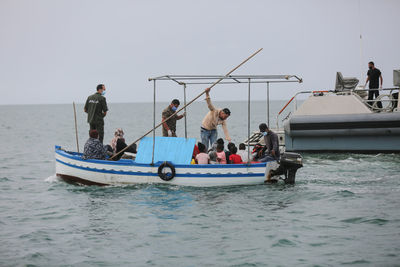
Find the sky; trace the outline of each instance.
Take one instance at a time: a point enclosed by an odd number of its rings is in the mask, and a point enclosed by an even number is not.
[[[219,0],[204,0],[200,1],[178,0],[159,1],[153,0],[134,1],[108,0],[0,0],[0,105],[21,104],[42,104],[83,103],[90,94],[94,93],[97,84],[102,83],[106,85],[106,95],[108,103],[133,102],[151,102],[153,98],[153,85],[147,78],[169,74],[205,74],[224,75],[259,48],[264,50],[233,74],[293,74],[303,78],[304,83],[276,84],[271,86],[270,95],[272,99],[289,99],[298,91],[334,89],[336,72],[340,70],[345,77],[356,77],[365,82],[368,61],[373,60],[383,74],[384,87],[393,87],[393,69],[400,69],[399,34],[399,19],[400,1],[392,0],[307,0],[303,1]],[[243,85],[227,86],[215,86],[211,93],[213,99],[221,101],[238,101],[247,99],[247,87]],[[169,101],[173,98],[182,98],[182,88],[171,82],[164,81],[157,84],[157,101]],[[252,100],[265,100],[265,85],[253,85]],[[199,94],[205,86],[190,86],[187,94],[188,100]]]

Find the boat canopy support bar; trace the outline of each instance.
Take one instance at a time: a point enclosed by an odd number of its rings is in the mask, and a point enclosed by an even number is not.
[[[155,131],[156,107],[155,103],[156,99],[156,81],[172,81],[182,86],[183,86],[184,102],[185,109],[184,107],[185,116],[184,120],[185,128],[185,138],[187,138],[187,125],[186,92],[187,85],[210,85],[215,84],[216,79],[221,84],[248,84],[248,134],[248,155],[250,159],[250,142],[251,102],[251,83],[257,84],[260,83],[267,84],[267,123],[270,124],[269,93],[270,83],[302,83],[302,78],[295,75],[230,75],[226,76],[222,75],[165,75],[148,79],[149,81],[153,81],[153,141],[152,164],[154,164],[154,159]]]

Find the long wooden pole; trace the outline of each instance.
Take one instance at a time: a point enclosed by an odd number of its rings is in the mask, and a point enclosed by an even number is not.
[[[177,111],[162,122],[157,125],[152,129],[147,132],[139,138],[122,150],[116,154],[109,158],[111,160],[116,157],[120,154],[125,152],[129,147],[136,143],[159,127],[163,124],[163,122],[167,121],[181,111],[191,104],[199,98],[206,92],[204,91],[201,93],[185,105],[178,110]],[[250,56],[230,71],[223,77],[218,80],[212,84],[209,88],[211,89],[216,85],[226,78],[233,72],[239,68],[252,58],[262,50],[264,48],[261,48],[255,52]]]
[[[73,102],[74,116],[75,127],[76,143],[77,147],[77,151],[79,154],[79,149],[78,134],[77,124],[76,111],[75,102]]]

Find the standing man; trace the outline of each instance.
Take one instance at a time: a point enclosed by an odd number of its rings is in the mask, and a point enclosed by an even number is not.
[[[173,99],[171,103],[168,107],[163,110],[162,115],[162,123],[163,129],[162,127],[163,136],[166,137],[176,137],[176,121],[181,119],[187,114],[183,113],[183,115],[178,115],[176,114],[173,116],[168,120],[165,120],[175,113],[178,108],[180,104],[179,100],[177,99]]]
[[[106,116],[108,109],[105,96],[104,98],[106,88],[103,84],[99,84],[96,89],[98,89],[96,93],[88,97],[84,107],[84,111],[89,114],[87,120],[90,126],[90,130],[97,130],[99,137],[100,142],[103,143],[104,133],[104,117]]]
[[[268,128],[267,124],[263,123],[262,122],[259,126],[259,131],[263,134],[266,147],[261,151],[265,151],[264,156],[265,157],[260,158],[260,162],[264,162],[272,160],[280,160],[279,141],[277,134],[272,131]]]
[[[368,100],[373,100],[374,95],[376,99],[379,95],[379,88],[382,88],[383,80],[382,76],[381,71],[374,66],[374,62],[372,62],[372,61],[368,63],[369,71],[368,69],[367,76],[368,76],[366,80],[365,87],[369,81],[369,89]],[[382,104],[379,100],[377,103],[378,108],[382,108]],[[374,102],[368,102],[368,104],[372,106]],[[380,87],[379,84],[379,79],[380,81]]]
[[[210,111],[207,113],[202,122],[201,129],[201,138],[202,142],[206,147],[207,149],[212,146],[217,139],[218,136],[217,131],[217,125],[221,124],[225,135],[225,139],[229,142],[231,142],[231,139],[229,135],[227,127],[226,120],[230,115],[231,113],[228,108],[220,109],[215,108],[212,104],[210,98],[209,91],[210,93],[210,88],[205,89],[206,95],[206,100],[208,107]]]

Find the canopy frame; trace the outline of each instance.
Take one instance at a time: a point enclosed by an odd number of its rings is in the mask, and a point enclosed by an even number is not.
[[[248,126],[247,132],[248,134],[248,140],[247,144],[248,148],[248,157],[250,160],[250,126],[251,116],[250,112],[251,108],[251,84],[266,84],[267,110],[267,124],[270,125],[270,111],[269,106],[270,102],[269,95],[270,84],[275,83],[303,83],[303,79],[296,75],[231,75],[227,76],[221,75],[165,75],[147,79],[153,82],[153,140],[152,163],[153,165],[154,163],[155,128],[156,111],[155,107],[156,99],[156,81],[172,81],[183,87],[184,99],[185,106],[186,106],[186,93],[187,85],[212,85],[216,80],[223,79],[219,84],[248,84]],[[186,114],[184,122],[185,126],[185,138],[187,138],[187,112],[185,107],[185,111]]]

